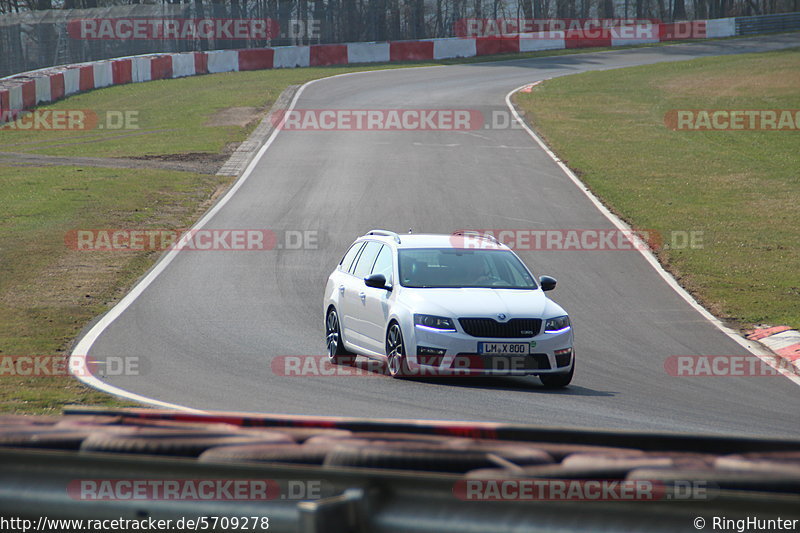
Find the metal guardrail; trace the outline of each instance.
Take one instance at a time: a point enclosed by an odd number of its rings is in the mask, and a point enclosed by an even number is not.
[[[747,17],[736,17],[735,21],[736,35],[745,35],[800,30],[800,12],[782,14],[753,16]]]
[[[479,439],[508,440],[573,444],[591,444],[596,446],[629,447],[636,442],[636,448],[647,451],[668,449],[673,451],[722,454],[756,452],[765,450],[780,451],[800,451],[800,439],[790,437],[782,438],[744,437],[732,435],[699,435],[688,433],[604,429],[594,428],[567,428],[520,424],[505,424],[489,422],[451,422],[430,420],[418,421],[372,418],[277,415],[216,411],[205,413],[177,413],[171,410],[134,407],[123,409],[72,406],[64,409],[64,415],[122,416],[145,420],[178,420],[182,422],[205,424],[221,423],[232,424],[248,428],[267,428],[279,431],[281,427],[321,427],[362,431],[372,431],[392,433],[415,433],[423,435],[441,435]]]
[[[599,501],[464,501],[454,497],[453,486],[461,477],[456,475],[418,472],[377,471],[360,468],[321,469],[316,467],[264,465],[254,463],[237,465],[200,463],[185,459],[107,454],[80,454],[72,452],[0,449],[0,517],[12,516],[35,520],[40,517],[67,519],[171,519],[175,522],[181,518],[254,516],[269,518],[269,532],[316,533],[426,533],[586,531],[627,532],[633,531],[668,532],[693,530],[692,521],[699,516],[710,522],[713,516],[740,519],[749,516],[790,519],[800,519],[800,497],[796,494],[759,492],[719,491],[714,498],[702,502],[667,499],[649,502]],[[64,487],[78,478],[105,478],[165,479],[271,479],[280,485],[299,480],[320,480],[323,488],[322,499],[301,501],[282,499],[254,502],[206,501],[81,501],[69,496]]]
[[[246,428],[315,427],[335,428],[361,432],[407,433],[485,439],[556,443],[590,444],[595,446],[630,447],[634,442],[637,449],[651,451],[666,449],[685,452],[722,454],[756,452],[767,450],[778,451],[800,451],[800,438],[771,438],[725,435],[699,435],[687,433],[623,430],[610,430],[591,428],[567,428],[532,425],[480,422],[414,421],[390,419],[343,417],[304,417],[289,415],[278,415],[215,411],[207,413],[179,413],[169,410],[145,408],[114,409],[110,408],[73,406],[63,409],[66,415],[122,416],[154,421],[162,420],[166,421],[175,420],[194,423],[225,423],[238,425]]]
[[[499,533],[552,531],[665,532],[699,530],[698,521],[706,520],[710,531],[713,517],[800,520],[800,439],[769,439],[597,430],[578,430],[507,424],[401,421],[216,412],[186,413],[164,410],[75,408],[62,418],[0,419],[0,530],[10,517],[41,525],[27,530],[74,530],[44,520],[114,520],[190,520],[227,518],[220,526],[245,516],[260,525],[247,531],[266,531],[262,517],[268,517],[268,532],[317,533]],[[467,497],[466,484],[531,483],[580,485],[585,479],[606,480],[610,486],[623,480],[644,482],[660,488],[657,497],[575,497],[562,492],[560,497]],[[189,494],[166,498],[166,492],[132,495],[131,483],[162,485],[180,482],[192,487],[214,480],[231,483],[253,481],[276,488],[269,497],[218,495],[215,499]],[[303,451],[325,448],[324,460],[280,455],[287,445]],[[686,486],[698,486],[703,492],[685,493]],[[114,491],[113,486],[128,486],[126,494]],[[475,451],[492,449],[477,461]],[[109,484],[110,492],[90,488]],[[291,487],[316,487],[301,493]],[[636,460],[662,457],[657,463]],[[210,530],[232,531],[228,526]],[[639,455],[649,449],[655,455]]]

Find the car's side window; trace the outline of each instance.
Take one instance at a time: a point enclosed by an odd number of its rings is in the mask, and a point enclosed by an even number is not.
[[[381,242],[373,241],[367,241],[366,245],[357,260],[355,266],[352,270],[353,275],[362,278],[369,276],[378,254],[382,246]]]
[[[393,281],[393,260],[391,247],[384,245],[380,251],[375,262],[375,264],[372,270],[372,274],[383,274],[387,281],[387,285],[391,285]]]
[[[358,242],[353,244],[341,260],[340,265],[343,271],[349,271],[351,267],[356,256],[363,245],[363,242]]]

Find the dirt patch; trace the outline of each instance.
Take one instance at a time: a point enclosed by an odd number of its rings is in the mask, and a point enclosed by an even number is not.
[[[147,155],[131,157],[130,159],[146,161],[167,161],[190,162],[220,162],[225,161],[228,157],[228,155],[223,153],[216,154],[212,153],[177,153],[175,154],[167,154]]]
[[[665,94],[680,95],[692,97],[706,97],[712,93],[717,99],[726,98],[733,98],[751,95],[774,96],[791,96],[795,94],[800,81],[800,71],[795,67],[796,57],[788,57],[779,61],[773,68],[781,68],[780,75],[773,75],[771,71],[758,64],[755,60],[751,62],[752,70],[746,74],[739,72],[693,72],[670,76],[668,80],[660,79],[651,83],[652,87],[661,89]]]
[[[206,126],[234,126],[245,127],[260,120],[265,113],[265,109],[253,107],[232,107],[219,110],[210,116],[204,124]]]
[[[112,168],[121,168],[142,169],[146,168],[183,171],[214,175],[230,155],[224,153],[220,154],[196,153],[160,155],[123,158],[76,157],[10,152],[0,152],[0,162],[6,165],[19,166],[67,165]]]
[[[149,155],[133,157],[128,160],[141,161],[143,166],[152,166],[158,168],[164,168],[178,170],[184,170],[206,174],[215,174],[230,156],[230,152],[226,148],[222,153],[187,153],[167,154]]]

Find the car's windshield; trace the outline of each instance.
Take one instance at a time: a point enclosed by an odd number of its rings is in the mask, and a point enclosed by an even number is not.
[[[411,288],[487,288],[510,289],[537,289],[537,284],[523,264],[510,250],[482,250],[447,248],[423,248],[421,249],[399,249],[399,269],[401,285]]]

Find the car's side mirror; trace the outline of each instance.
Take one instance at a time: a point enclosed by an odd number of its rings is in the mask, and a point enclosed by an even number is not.
[[[556,287],[557,281],[555,278],[548,276],[544,275],[539,277],[539,281],[542,291],[548,291],[552,290]]]
[[[392,291],[391,287],[386,286],[386,279],[384,275],[377,273],[378,274],[373,274],[368,277],[364,279],[365,284],[370,287],[388,290],[388,291]]]

